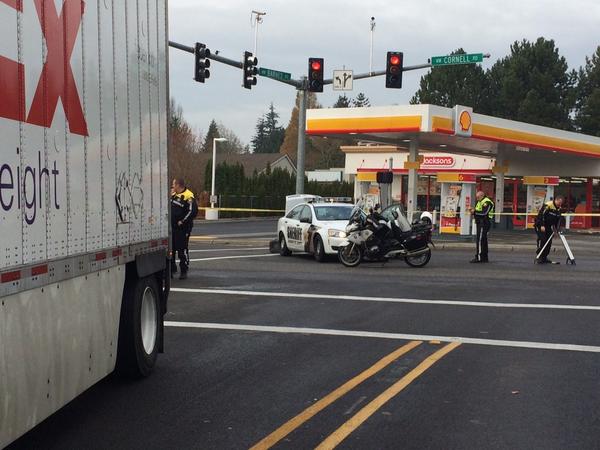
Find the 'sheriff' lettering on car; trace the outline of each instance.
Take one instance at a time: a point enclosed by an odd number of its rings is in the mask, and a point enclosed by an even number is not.
[[[287,236],[289,240],[300,241],[301,241],[302,236],[302,232],[301,228],[292,227],[288,227],[287,230]]]
[[[316,227],[315,225],[311,225],[307,230],[305,244],[305,252],[310,253],[314,253],[315,250],[314,239],[315,236],[320,227]]]

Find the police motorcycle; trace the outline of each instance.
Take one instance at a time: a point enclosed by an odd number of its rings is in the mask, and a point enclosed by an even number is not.
[[[353,210],[348,224],[346,228],[347,244],[339,248],[338,257],[341,263],[347,267],[357,267],[363,260],[385,262],[392,258],[402,258],[410,267],[424,267],[429,261],[431,257],[431,237],[432,227],[430,218],[427,214],[423,214],[420,220],[411,224],[403,213],[401,205],[394,205],[379,213],[376,208],[370,210],[367,215],[358,203]]]

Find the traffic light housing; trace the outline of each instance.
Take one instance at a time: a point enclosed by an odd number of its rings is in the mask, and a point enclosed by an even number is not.
[[[313,92],[323,92],[324,72],[324,58],[309,58],[308,63],[308,91]]]
[[[392,184],[393,182],[393,176],[394,176],[392,171],[380,171],[376,173],[376,179],[377,183],[382,184]]]
[[[387,52],[386,71],[386,88],[393,88],[398,89],[402,88],[403,62],[403,52]]]
[[[195,63],[194,80],[201,83],[204,83],[206,79],[210,77],[210,72],[208,69],[210,66],[210,61],[208,58],[210,54],[210,50],[205,45],[200,43],[195,43]]]
[[[257,84],[257,80],[256,76],[258,72],[257,63],[258,65],[258,59],[250,52],[246,51],[244,52],[243,67],[243,88],[250,89]]]

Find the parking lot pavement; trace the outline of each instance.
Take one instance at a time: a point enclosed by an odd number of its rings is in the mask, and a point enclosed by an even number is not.
[[[600,350],[598,279],[600,259],[586,254],[577,266],[535,266],[530,255],[505,251],[496,252],[490,265],[468,265],[470,252],[455,250],[436,251],[427,267],[413,270],[400,261],[346,269],[333,259],[320,265],[307,255],[280,257],[259,246],[212,245],[193,243],[191,276],[185,281],[173,280],[165,337],[166,353],[160,356],[155,375],[139,383],[124,383],[114,379],[104,380],[16,443],[15,448],[269,448],[413,448],[593,448],[600,440],[598,421]]]

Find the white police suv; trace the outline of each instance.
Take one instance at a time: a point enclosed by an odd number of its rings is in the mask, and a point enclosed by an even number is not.
[[[278,221],[278,237],[281,256],[288,256],[294,252],[300,252],[314,254],[316,260],[322,262],[327,254],[337,254],[338,248],[346,242],[346,235],[345,231],[354,205],[342,203],[303,203],[296,206]]]

